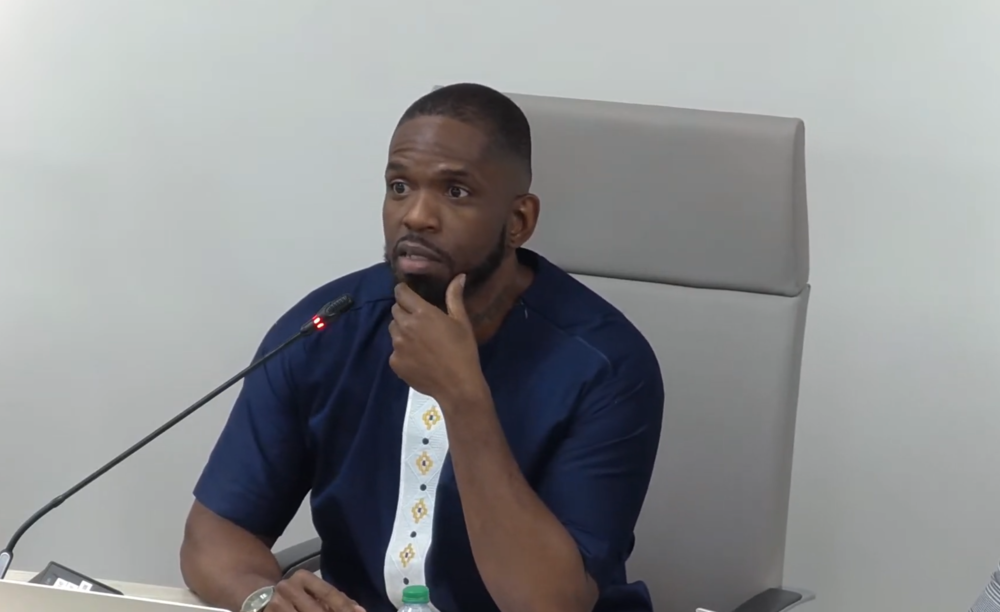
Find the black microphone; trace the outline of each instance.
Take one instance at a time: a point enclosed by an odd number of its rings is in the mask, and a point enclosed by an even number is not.
[[[324,329],[335,319],[350,309],[355,302],[350,295],[345,294],[323,306],[317,314],[303,324],[298,332],[278,346],[256,360],[225,382],[150,434],[38,510],[16,530],[6,546],[0,553],[0,581],[4,578],[13,559],[14,548],[24,533],[43,517],[84,488],[206,404],[300,339]],[[85,582],[84,590],[121,593],[53,562],[47,569],[31,581],[45,584],[68,585],[78,589]]]

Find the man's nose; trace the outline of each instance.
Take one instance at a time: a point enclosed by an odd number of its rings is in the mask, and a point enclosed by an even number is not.
[[[411,197],[410,205],[402,221],[407,229],[414,232],[433,232],[438,230],[440,226],[439,211],[439,205],[434,196],[426,191],[419,191]]]

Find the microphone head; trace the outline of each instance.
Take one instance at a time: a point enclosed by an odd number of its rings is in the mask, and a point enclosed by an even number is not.
[[[320,311],[318,315],[324,318],[328,318],[338,316],[351,308],[354,303],[353,298],[348,294],[344,294],[324,306]]]
[[[339,316],[348,310],[353,306],[354,302],[353,298],[349,294],[345,294],[323,306],[312,319],[303,324],[300,330],[300,335],[308,335],[314,332],[324,329],[329,321]]]

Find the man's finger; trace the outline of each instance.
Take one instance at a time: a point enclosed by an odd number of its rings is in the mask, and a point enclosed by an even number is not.
[[[396,300],[396,304],[400,305],[407,313],[415,313],[428,303],[422,298],[407,285],[404,283],[398,283],[394,290],[394,295]]]
[[[401,322],[406,319],[413,316],[413,314],[405,310],[400,304],[397,303],[392,306],[391,311],[392,316],[395,322]]]
[[[394,344],[401,340],[402,334],[399,324],[396,320],[392,320],[389,325],[389,332],[391,339]]]
[[[291,579],[279,582],[275,589],[274,599],[267,605],[268,610],[277,601],[276,610],[291,612],[325,612],[322,604],[306,590],[300,580]]]
[[[467,324],[469,323],[469,319],[464,302],[464,291],[466,278],[466,274],[460,274],[453,279],[447,288],[446,297],[446,302],[449,315],[457,320]]]
[[[317,600],[325,605],[330,612],[364,612],[364,609],[343,593],[314,575],[315,580],[303,580],[303,586],[306,592]]]

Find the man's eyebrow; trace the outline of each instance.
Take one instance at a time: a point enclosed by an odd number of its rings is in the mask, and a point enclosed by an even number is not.
[[[436,169],[434,173],[435,175],[447,178],[466,179],[475,178],[475,173],[464,167],[444,167]]]
[[[456,165],[458,166],[441,166],[433,170],[432,174],[437,178],[469,180],[475,180],[478,175],[466,166]],[[396,161],[389,161],[386,167],[386,173],[405,173],[409,168],[406,164]]]

